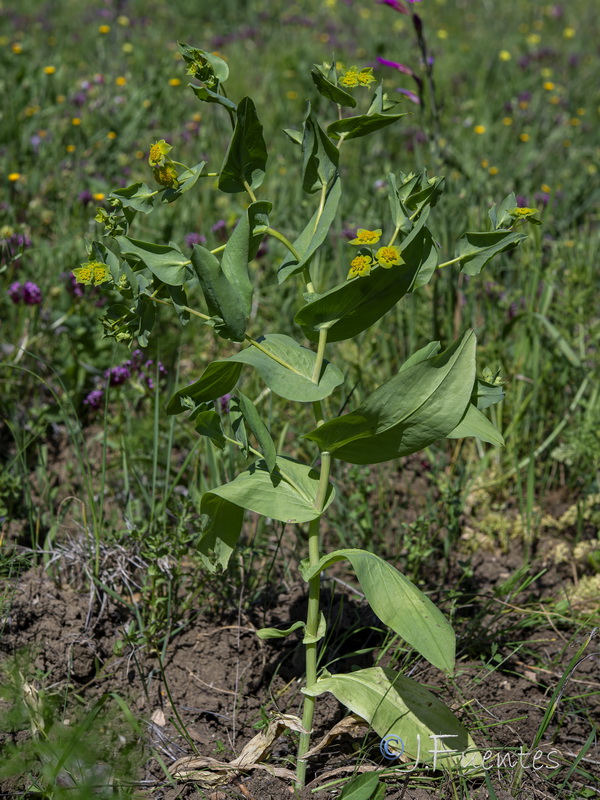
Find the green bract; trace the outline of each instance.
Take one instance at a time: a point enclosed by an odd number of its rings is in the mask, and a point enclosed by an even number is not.
[[[259,631],[261,638],[281,638],[302,630],[306,656],[304,731],[312,729],[315,697],[329,691],[383,736],[393,733],[403,739],[409,757],[436,763],[428,740],[441,732],[454,737],[448,746],[441,742],[437,757],[446,769],[479,768],[482,759],[466,729],[433,694],[401,674],[379,666],[345,675],[319,674],[317,642],[326,634],[326,620],[319,606],[320,575],[339,562],[345,562],[377,617],[435,667],[451,674],[455,658],[455,633],[444,615],[417,586],[377,554],[352,548],[321,553],[320,522],[335,496],[330,467],[337,461],[366,465],[398,459],[444,439],[470,436],[498,446],[504,441],[484,411],[505,396],[499,377],[488,369],[477,378],[475,332],[467,329],[454,343],[424,342],[399,369],[347,413],[333,414],[346,403],[338,389],[345,383],[344,366],[329,345],[360,335],[378,322],[408,294],[428,284],[439,269],[455,265],[469,275],[477,275],[493,257],[515,248],[526,236],[513,226],[534,220],[535,209],[517,209],[514,193],[489,210],[491,229],[462,234],[451,257],[444,261],[428,220],[444,188],[444,177],[400,172],[388,174],[388,211],[364,223],[345,250],[347,263],[333,263],[328,237],[341,203],[340,144],[398,122],[403,116],[378,86],[365,113],[347,114],[361,102],[342,87],[372,82],[370,69],[347,71],[340,86],[335,65],[315,68],[310,75],[321,97],[336,105],[337,120],[324,127],[310,102],[301,129],[285,133],[301,150],[297,176],[311,206],[299,231],[285,233],[271,225],[293,216],[254,194],[266,180],[267,148],[259,116],[252,99],[230,100],[221,86],[230,73],[225,60],[198,48],[179,45],[197,97],[231,122],[229,145],[219,173],[204,173],[205,162],[189,167],[170,160],[171,148],[161,139],[151,147],[150,169],[177,164],[177,177],[154,190],[141,181],[111,193],[112,212],[100,211],[97,219],[105,225],[104,241],[92,243],[89,261],[123,297],[105,312],[106,335],[146,344],[162,305],[172,308],[182,325],[195,318],[227,342],[225,351],[208,362],[200,354],[197,380],[179,387],[167,403],[167,414],[185,413],[209,447],[239,451],[241,464],[234,479],[203,492],[199,553],[209,571],[225,570],[239,539],[247,511],[286,525],[308,525],[308,556],[300,565],[309,595],[307,619]],[[158,213],[165,203],[188,202],[206,175],[217,179],[218,190],[227,194],[246,192],[247,203],[232,202],[239,220],[225,244],[212,250],[195,243],[188,259],[177,244],[141,240],[129,234],[137,216]],[[303,284],[303,299],[283,333],[263,327],[253,263],[264,236],[286,250],[285,257],[270,258],[263,273],[276,287],[295,275]],[[296,404],[288,415],[303,438],[288,456],[277,450],[287,438],[276,414],[264,417],[262,399],[271,393],[275,411],[283,400]],[[309,735],[300,734],[296,783],[304,785]],[[355,791],[380,794],[376,777],[355,783]],[[317,253],[323,278],[316,287],[310,266]],[[86,267],[84,280],[94,274]]]

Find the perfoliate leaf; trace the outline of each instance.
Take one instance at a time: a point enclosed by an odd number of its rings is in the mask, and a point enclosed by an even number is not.
[[[333,342],[350,338],[367,329],[385,314],[406,294],[412,289],[421,272],[426,278],[437,266],[437,249],[429,231],[420,220],[400,246],[401,256],[405,263],[387,270],[376,266],[367,277],[341,283],[300,308],[294,319],[302,328],[306,337],[313,341],[318,341],[318,333],[321,328],[328,329],[328,341]]]
[[[356,549],[346,549],[333,552],[323,557],[312,567],[306,560],[301,563],[302,577],[307,581],[340,560],[349,560],[369,604],[380,620],[405,640],[433,665],[450,674],[454,670],[455,648],[455,636],[452,628],[443,615],[425,594],[389,563],[372,553]]]
[[[226,361],[214,361],[208,364],[201,377],[194,382],[177,390],[167,404],[167,414],[171,415],[180,413],[188,409],[187,405],[182,402],[183,398],[188,398],[196,405],[211,401],[231,392],[237,383],[243,365],[224,360]]]
[[[237,104],[222,94],[213,91],[206,87],[200,87],[190,83],[188,85],[199,99],[204,102],[217,104],[222,106],[227,109],[227,111],[234,114],[237,110]]]
[[[310,467],[289,458],[278,456],[275,470],[270,473],[265,462],[260,459],[230,482],[211,490],[208,494],[215,495],[228,502],[262,515],[286,523],[302,523],[317,518],[322,512],[317,509],[317,497],[319,482],[319,473]],[[329,483],[326,496],[325,509],[332,502],[335,494],[334,486]]]
[[[175,244],[163,245],[137,240],[124,236],[117,236],[115,239],[123,255],[134,262],[134,267],[138,264],[149,269],[159,280],[168,285],[181,286],[189,276],[187,267],[189,260]]]
[[[526,239],[527,235],[516,231],[500,229],[492,232],[467,232],[460,237],[456,245],[455,257],[461,257],[461,272],[471,276],[479,274],[485,265],[498,253],[514,249],[522,240]]]
[[[151,190],[144,182],[138,182],[124,188],[115,190],[109,195],[109,199],[116,198],[122,207],[130,207],[142,213],[147,214],[153,210],[156,196],[156,191]]]
[[[468,731],[436,696],[415,681],[388,668],[373,667],[342,675],[327,675],[319,680],[309,689],[302,689],[303,693],[313,697],[329,691],[345,706],[368,722],[380,737],[395,737],[404,744],[404,753],[417,761],[432,764],[434,768],[477,772],[482,767],[482,757]]]
[[[178,42],[178,47],[181,54],[188,67],[188,73],[209,86],[212,87],[219,83],[226,81],[229,75],[229,68],[226,62],[216,54]]]
[[[252,190],[258,188],[264,180],[267,158],[267,151],[263,133],[263,129],[258,119],[254,103],[249,97],[245,97],[240,102],[236,110],[236,123],[226,156],[220,171],[218,186],[222,192],[233,193],[245,191],[248,185]]]
[[[407,113],[389,113],[390,108],[396,107],[397,103],[389,103],[383,95],[382,84],[377,89],[370,107],[366,114],[343,118],[330,124],[327,129],[327,134],[334,139],[344,138],[349,139],[359,138],[394,123]]]
[[[416,452],[449,434],[462,419],[469,403],[475,378],[475,334],[468,330],[463,337],[442,353],[404,368],[378,388],[354,411],[331,420],[305,436],[318,444],[321,450],[328,450],[335,457],[350,463],[363,464],[379,463]]]

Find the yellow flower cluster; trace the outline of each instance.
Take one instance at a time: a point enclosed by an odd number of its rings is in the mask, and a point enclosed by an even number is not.
[[[356,66],[352,66],[339,78],[339,83],[346,88],[354,88],[358,86],[368,86],[375,80],[370,67],[359,70]]]
[[[365,246],[370,247],[380,241],[382,229],[372,230],[358,228],[356,237],[348,242],[352,245],[362,246],[359,254],[350,262],[350,269],[347,276],[347,280],[359,277],[364,277],[370,274],[372,267],[377,264],[385,269],[389,269],[393,266],[404,264],[399,248],[392,245],[380,247],[374,255]]]

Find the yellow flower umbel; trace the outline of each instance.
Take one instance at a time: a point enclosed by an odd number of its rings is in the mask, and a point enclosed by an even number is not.
[[[378,229],[374,231],[358,228],[356,238],[349,241],[348,244],[363,246],[367,245],[368,246],[376,244],[379,240],[381,238],[382,230]]]
[[[356,256],[351,262],[350,269],[347,276],[347,281],[357,277],[363,277],[370,274],[373,261],[371,256],[365,254]]]
[[[517,207],[509,210],[508,214],[516,221],[523,220],[538,225],[542,224],[540,220],[534,216],[538,213],[538,209],[523,207]]]
[[[393,266],[405,263],[400,254],[400,250],[394,246],[385,246],[380,248],[379,248],[375,256],[380,266],[386,269],[390,269]]]
[[[376,80],[375,76],[372,73],[372,68],[368,67],[370,68],[365,68],[358,72],[357,77],[359,85],[368,87],[372,82]]]
[[[174,165],[173,162],[167,161],[164,165],[155,167],[153,173],[156,181],[161,185],[166,187],[175,188],[179,186],[177,170]]]
[[[148,163],[154,167],[161,165],[162,166],[165,162],[165,156],[169,153],[172,148],[172,146],[166,143],[164,139],[161,139],[150,146],[149,153]]]
[[[72,271],[77,283],[89,285],[98,285],[112,280],[112,277],[106,264],[96,261],[91,261],[83,264]]]
[[[372,82],[376,80],[372,73],[372,68],[370,67],[364,68],[360,70],[355,66],[351,66],[344,74],[339,77],[339,84],[346,88],[354,88],[357,86],[369,86]]]
[[[341,77],[340,75],[339,83],[346,88],[354,88],[359,85],[358,72],[357,67],[350,67]]]

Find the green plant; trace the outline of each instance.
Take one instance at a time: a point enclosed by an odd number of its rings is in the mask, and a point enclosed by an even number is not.
[[[272,225],[273,204],[255,196],[265,177],[268,150],[255,106],[248,96],[236,104],[224,91],[230,69],[219,56],[182,44],[179,49],[193,79],[192,90],[201,101],[222,107],[234,130],[220,171],[204,172],[205,161],[189,167],[171,159],[172,146],[161,140],[151,145],[148,159],[159,189],[140,182],[111,193],[112,211],[100,210],[96,219],[104,225],[104,240],[91,243],[88,262],[76,271],[78,281],[109,286],[119,298],[104,315],[105,332],[120,341],[147,344],[161,306],[173,309],[184,326],[193,317],[211,328],[231,352],[233,343],[247,346],[211,360],[198,380],[179,389],[167,403],[168,415],[188,412],[197,432],[220,449],[235,446],[252,463],[231,481],[210,488],[202,497],[203,533],[198,548],[207,570],[225,569],[240,536],[245,509],[286,524],[308,524],[308,557],[300,566],[309,596],[307,621],[294,621],[287,630],[263,629],[258,635],[266,639],[303,631],[306,654],[306,686],[295,781],[303,786],[316,696],[328,691],[370,723],[379,735],[402,738],[407,755],[451,768],[477,767],[482,761],[467,730],[433,694],[396,671],[379,666],[347,674],[318,673],[319,644],[327,625],[319,603],[320,574],[338,561],[348,560],[374,613],[437,668],[451,673],[455,656],[455,634],[450,624],[425,594],[377,554],[356,548],[321,553],[320,522],[336,495],[329,475],[334,460],[361,466],[384,462],[419,451],[442,438],[474,437],[499,446],[504,439],[481,411],[504,397],[497,375],[484,380],[476,377],[476,336],[468,329],[444,350],[438,340],[424,345],[354,410],[335,417],[329,398],[344,381],[343,371],[325,357],[327,345],[359,337],[407,295],[425,286],[440,269],[457,264],[466,275],[476,276],[494,255],[514,249],[526,236],[517,227],[536,218],[534,209],[518,209],[513,193],[489,210],[490,230],[462,234],[452,257],[442,262],[437,243],[426,223],[442,192],[445,179],[422,172],[387,176],[391,230],[386,244],[381,246],[383,227],[359,230],[349,245],[354,249],[347,278],[322,291],[310,269],[317,255],[327,251],[327,235],[337,213],[342,191],[339,165],[341,146],[397,122],[403,115],[378,85],[366,111],[344,116],[360,103],[348,89],[374,82],[370,69],[351,68],[340,75],[335,63],[314,68],[310,77],[321,95],[336,104],[338,117],[323,130],[310,103],[301,130],[286,130],[287,136],[301,149],[303,191],[318,198],[312,217],[294,241]],[[211,250],[195,243],[189,259],[177,244],[143,241],[129,235],[134,221],[183,198],[203,178],[217,179],[218,188],[228,196],[246,192],[251,201],[245,208],[237,203],[239,221],[226,243]],[[276,273],[279,286],[295,275],[304,281],[303,301],[293,318],[316,351],[281,333],[249,334],[259,323],[255,306],[252,263],[265,236],[279,241],[287,250]],[[254,368],[269,392],[297,405],[294,424],[300,426],[303,407],[312,406],[314,421],[299,438],[293,457],[280,454],[256,404],[237,388],[244,366]],[[435,740],[434,752],[424,753],[423,737]],[[204,297],[205,311],[196,308],[199,293]],[[437,733],[451,737],[449,745]]]

